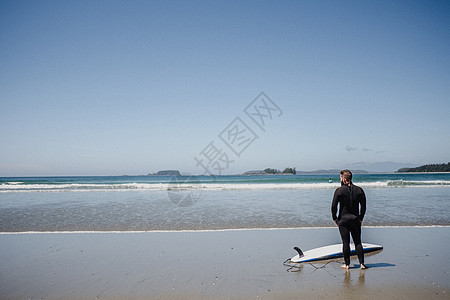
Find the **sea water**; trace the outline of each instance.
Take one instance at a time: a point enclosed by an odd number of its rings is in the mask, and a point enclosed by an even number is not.
[[[330,209],[334,191],[339,185],[339,177],[326,175],[251,175],[247,176],[129,176],[89,177],[27,177],[0,178],[0,232],[87,231],[157,231],[180,230],[206,230],[268,228],[333,227]],[[354,174],[354,183],[364,189],[367,199],[367,211],[364,226],[450,226],[450,174],[397,174]]]

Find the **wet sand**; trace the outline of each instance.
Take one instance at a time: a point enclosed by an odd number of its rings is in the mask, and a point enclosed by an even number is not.
[[[361,272],[356,258],[351,259],[353,268],[347,271],[340,268],[341,261],[335,261],[304,265],[290,270],[283,263],[286,259],[295,255],[294,246],[298,246],[304,250],[340,242],[337,228],[325,228],[191,232],[103,233],[62,233],[0,234],[0,299],[250,299],[281,299],[304,298],[323,299],[333,297],[349,299],[449,299],[450,277],[450,227],[427,227],[369,228],[363,227],[363,242],[384,245],[384,250],[377,254],[366,257],[367,270]]]

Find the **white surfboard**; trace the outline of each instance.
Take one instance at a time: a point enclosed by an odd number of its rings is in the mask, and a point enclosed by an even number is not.
[[[296,247],[294,248],[299,254],[291,258],[290,262],[294,263],[309,262],[316,261],[333,259],[343,257],[342,244],[336,244],[308,250],[303,253],[300,249]],[[380,251],[384,248],[380,245],[377,245],[365,243],[362,243],[363,249],[364,249],[364,253],[368,253],[378,251]],[[350,245],[351,252],[351,256],[356,254],[355,247],[352,242]]]

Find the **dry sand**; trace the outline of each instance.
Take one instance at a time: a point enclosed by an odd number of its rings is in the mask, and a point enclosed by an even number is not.
[[[291,299],[298,298],[327,299],[333,297],[352,299],[449,299],[450,275],[450,227],[409,228],[363,228],[363,241],[383,245],[385,249],[380,253],[365,258],[369,270],[361,271],[356,260],[351,260],[355,267],[347,271],[340,268],[340,262],[305,264],[294,272],[288,272],[282,261],[296,254],[292,246],[299,246],[304,250],[340,242],[337,228],[192,232],[104,233],[70,233],[0,234],[0,299],[7,299]]]

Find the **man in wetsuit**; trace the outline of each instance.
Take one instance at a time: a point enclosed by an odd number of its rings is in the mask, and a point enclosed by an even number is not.
[[[340,172],[341,182],[341,187],[337,188],[334,194],[331,209],[333,219],[339,230],[343,244],[343,252],[345,264],[342,267],[349,270],[350,260],[350,235],[351,233],[361,269],[365,269],[364,260],[364,253],[361,241],[361,227],[366,209],[366,198],[363,189],[357,186],[352,183],[352,173],[348,170],[344,170]],[[338,208],[339,204],[339,213],[337,216]]]

